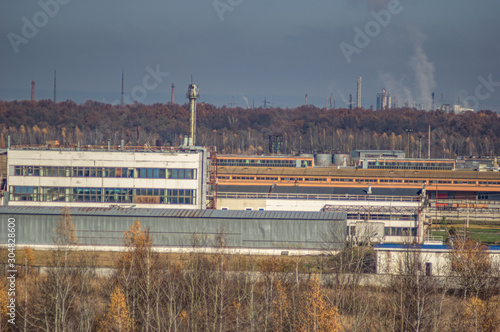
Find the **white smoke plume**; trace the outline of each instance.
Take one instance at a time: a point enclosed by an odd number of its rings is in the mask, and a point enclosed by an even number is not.
[[[338,90],[337,91],[337,95],[341,97],[339,98],[346,104],[345,108],[348,108],[349,106],[349,101],[345,94]],[[338,105],[337,106],[338,108]]]
[[[429,61],[423,47],[424,35],[414,28],[409,28],[409,39],[413,41],[414,50],[413,54],[410,58],[408,63],[413,72],[414,87],[410,88],[405,82],[406,75],[399,80],[395,79],[393,75],[389,73],[384,73],[379,76],[387,91],[393,96],[397,96],[401,107],[407,102],[410,106],[421,106],[422,109],[429,110],[432,106],[432,93],[437,85],[434,77],[435,71],[434,64]]]
[[[417,86],[416,88],[419,94],[419,98],[425,110],[429,110],[432,106],[432,99],[431,95],[437,85],[434,78],[435,70],[434,64],[429,61],[423,47],[423,41],[426,37],[418,31],[414,30],[414,35],[415,49],[414,53],[410,59],[410,65],[414,72]]]
[[[240,93],[240,95],[245,102],[246,103],[246,107],[249,108],[250,108],[248,100],[249,99],[245,96],[244,95],[243,93]]]
[[[403,107],[405,103],[407,103],[412,106],[415,102],[410,87],[406,86],[404,82],[407,77],[405,76],[401,77],[398,81],[392,74],[386,73],[380,75],[380,78],[383,83],[384,88],[386,88],[387,92],[390,93],[393,98],[397,97],[399,101],[399,107]]]

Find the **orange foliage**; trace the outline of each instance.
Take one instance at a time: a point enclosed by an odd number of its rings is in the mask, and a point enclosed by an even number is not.
[[[483,331],[495,331],[495,325],[493,320],[490,316],[486,305],[480,299],[475,297],[470,297],[465,304],[465,309],[463,313],[464,323],[470,329],[464,328],[464,330]]]
[[[8,310],[7,306],[9,303],[8,289],[4,284],[3,282],[0,282],[0,321],[4,324],[6,325],[7,319],[7,314]]]
[[[101,321],[99,325],[98,331],[118,331],[125,332],[134,331],[134,324],[130,311],[128,310],[124,294],[121,290],[117,285],[111,295],[110,303],[107,309],[106,313],[104,317]]]
[[[77,243],[76,230],[73,223],[69,208],[65,206],[62,210],[61,216],[59,220],[58,224],[56,228],[56,234],[55,243],[59,245],[72,245]]]
[[[151,247],[152,243],[150,236],[144,230],[143,232],[141,224],[137,219],[132,227],[130,227],[128,231],[124,232],[124,245],[129,248],[134,248],[141,249]]]
[[[340,325],[338,309],[330,303],[325,300],[325,297],[318,274],[314,274],[310,282],[310,290],[306,297],[304,305],[301,311],[301,318],[299,322],[298,330],[303,331],[332,332],[341,331],[341,325]]]

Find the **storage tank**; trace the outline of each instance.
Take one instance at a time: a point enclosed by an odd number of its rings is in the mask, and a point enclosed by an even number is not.
[[[333,155],[331,154],[315,154],[314,157],[315,166],[320,167],[331,166],[333,158]]]
[[[348,154],[335,154],[333,157],[333,161],[336,166],[348,166],[350,163],[350,155]]]

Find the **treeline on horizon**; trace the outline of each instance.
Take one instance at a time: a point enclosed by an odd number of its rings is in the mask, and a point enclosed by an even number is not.
[[[268,134],[283,134],[284,142],[283,153],[346,153],[355,149],[389,149],[410,150],[411,158],[427,157],[428,147],[428,127],[431,126],[431,158],[454,158],[458,156],[495,156],[500,154],[500,119],[497,114],[491,111],[468,112],[457,115],[438,110],[434,111],[424,111],[411,108],[402,108],[387,110],[355,109],[329,109],[307,106],[287,109],[277,108],[259,108],[251,109],[218,107],[201,102],[197,106],[197,145],[216,147],[220,154],[268,154]],[[0,101],[0,147],[6,147],[7,135],[11,136],[11,144],[43,144],[51,140],[56,140],[65,145],[107,145],[108,139],[111,145],[119,145],[122,140],[128,145],[155,145],[159,142],[163,145],[177,146],[182,144],[184,135],[189,135],[189,116],[188,105],[155,104],[151,105],[135,104],[116,106],[89,100],[81,105],[68,101],[56,103],[49,100],[31,101]]]

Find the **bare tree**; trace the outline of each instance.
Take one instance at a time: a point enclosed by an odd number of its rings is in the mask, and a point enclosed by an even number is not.
[[[453,241],[451,250],[448,257],[450,270],[454,275],[457,283],[463,292],[464,299],[471,296],[485,299],[499,293],[499,283],[498,266],[494,265],[485,245],[479,242],[475,242],[464,236],[459,236]]]

